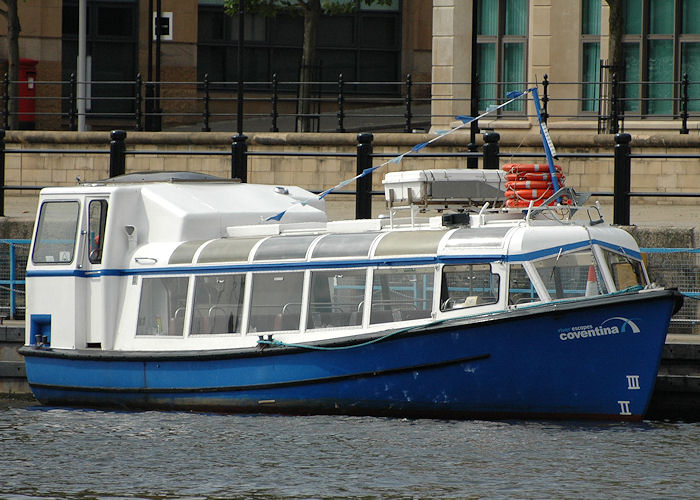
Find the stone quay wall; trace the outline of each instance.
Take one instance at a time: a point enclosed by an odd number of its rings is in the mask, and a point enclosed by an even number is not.
[[[310,190],[324,190],[356,175],[357,134],[351,133],[249,133],[248,138],[248,182],[281,185],[295,184]],[[5,182],[6,186],[59,186],[108,178],[109,172],[109,132],[8,131],[6,137]],[[130,132],[126,136],[126,172],[159,171],[194,171],[230,178],[232,133],[214,132]],[[665,155],[700,155],[700,136],[662,132],[632,136],[632,155],[655,155],[650,158],[632,158],[631,192],[700,194],[700,160],[690,158],[664,158]],[[560,157],[557,161],[566,175],[566,185],[584,192],[612,193],[614,169],[614,139],[613,135],[584,134],[567,131],[552,131],[552,137]],[[372,175],[373,190],[383,191],[381,180],[386,172],[400,170],[467,168],[465,157],[405,157],[399,162],[389,162],[392,158],[410,151],[413,146],[436,138],[431,134],[376,133],[372,142],[374,152],[373,165],[388,163]],[[697,225],[697,213],[700,197],[632,197],[632,223]],[[519,156],[529,153],[543,154],[538,130],[500,130],[501,163],[545,163],[545,159]],[[460,131],[440,138],[420,152],[425,154],[467,152],[468,131]],[[331,217],[353,217],[353,197],[336,195],[327,198]],[[5,197],[36,198],[37,192],[28,190],[6,190]],[[612,196],[598,196],[606,219],[611,215]],[[380,197],[375,197],[373,216],[381,213],[384,203]],[[476,140],[480,152],[483,141],[480,134]],[[301,153],[308,156],[283,156]],[[345,190],[353,190],[355,185],[349,185]]]

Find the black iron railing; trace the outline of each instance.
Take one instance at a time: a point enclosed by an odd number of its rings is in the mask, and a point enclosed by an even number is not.
[[[410,132],[416,129],[426,130],[434,122],[454,119],[454,115],[438,114],[434,105],[450,101],[452,109],[462,109],[465,115],[472,109],[470,97],[460,98],[441,97],[441,87],[465,88],[459,95],[472,96],[470,82],[433,83],[416,81],[409,74],[402,82],[361,82],[345,81],[341,73],[336,80],[307,83],[314,89],[310,97],[312,113],[300,114],[300,99],[296,91],[302,82],[282,82],[274,74],[270,82],[244,82],[244,127],[246,131],[295,131],[299,118],[305,118],[314,123],[310,130],[324,132],[380,131],[385,130]],[[154,84],[137,75],[134,81],[95,81],[89,83],[91,90],[85,117],[94,129],[160,130],[180,127],[196,131],[235,130],[237,125],[238,84],[233,82],[212,82],[206,75],[203,81],[187,82],[158,82],[160,93],[153,92]],[[700,118],[700,82],[690,81],[686,73],[680,81],[660,82],[618,82],[614,74],[609,82],[559,82],[550,80],[546,74],[540,82],[479,82],[479,89],[491,89],[490,94],[501,97],[507,88],[539,86],[544,120],[586,119],[597,120],[599,133],[616,133],[624,130],[625,120],[648,118],[668,120],[674,123],[681,134],[688,134],[688,120]],[[31,92],[26,82],[10,82],[6,74],[3,81],[2,117],[4,129],[9,129],[12,122],[18,122],[17,128],[40,128],[46,130],[78,130],[78,83],[73,75],[69,81],[33,81]],[[654,85],[672,89],[671,95],[664,97],[631,97],[624,94],[632,87],[648,87]],[[528,119],[527,107],[520,104],[515,108],[511,105],[498,112],[500,116]],[[503,103],[505,98],[487,98],[475,92],[473,96],[482,108]],[[11,106],[10,83],[20,84],[17,106]],[[594,97],[584,96],[583,89],[597,88]],[[370,93],[384,86],[388,92]],[[654,109],[664,109],[665,113],[649,113]]]

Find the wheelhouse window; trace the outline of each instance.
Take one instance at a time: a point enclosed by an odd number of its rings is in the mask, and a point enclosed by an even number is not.
[[[41,207],[32,257],[32,262],[36,264],[67,264],[73,262],[77,233],[80,204],[76,201],[44,202]]]
[[[136,335],[182,336],[187,296],[188,282],[188,277],[145,277],[142,281],[140,302]]]
[[[250,307],[249,332],[261,332],[285,330],[297,330],[299,327],[304,278],[304,272],[281,272],[255,273],[252,278],[252,298]]]
[[[511,305],[518,305],[540,301],[540,299],[530,278],[522,264],[512,264],[509,271],[508,294],[508,303]]]
[[[585,250],[559,254],[553,257],[534,262],[534,265],[550,295],[553,300],[598,295],[608,293],[590,248]]]
[[[643,286],[647,284],[642,264],[640,261],[633,259],[626,255],[604,249],[603,252],[606,262],[611,272],[616,289],[621,290],[636,286]]]
[[[345,269],[341,270],[317,271],[311,273],[310,297],[307,324],[307,329],[356,326],[362,324],[362,319],[365,291],[366,273],[365,269]]]
[[[376,269],[373,274],[373,282],[370,323],[374,324],[395,321],[411,320],[430,317],[432,312],[434,273],[434,267],[410,267],[404,268]]]
[[[89,216],[88,224],[89,246],[89,259],[91,263],[96,264],[101,263],[104,243],[106,220],[108,204],[106,200],[93,200],[89,202],[88,210]]]
[[[490,106],[499,104],[507,93],[514,90],[522,90],[525,81],[527,48],[528,0],[478,0],[477,37],[477,63],[480,82],[479,95],[479,110],[485,110]],[[503,109],[509,111],[524,112],[523,100],[518,100]],[[495,82],[504,82],[501,86]]]
[[[194,293],[194,299],[190,329],[190,334],[213,334],[240,333],[241,329],[245,283],[245,275],[241,274],[229,275],[199,276],[195,278]]]
[[[442,275],[441,311],[444,311],[498,303],[500,279],[499,275],[492,272],[490,264],[485,263],[481,264],[449,265],[443,266]]]

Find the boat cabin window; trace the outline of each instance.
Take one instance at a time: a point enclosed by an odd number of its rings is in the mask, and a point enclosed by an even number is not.
[[[512,305],[519,305],[539,301],[540,299],[531,280],[522,264],[511,264],[509,271],[508,298],[508,303]]]
[[[32,257],[32,262],[36,264],[67,264],[73,261],[78,224],[79,209],[81,205],[76,201],[54,201],[43,203],[41,207]]]
[[[311,273],[310,297],[307,324],[307,329],[356,326],[362,323],[366,276],[366,271],[362,269],[342,269],[344,270],[316,271]]]
[[[370,323],[374,324],[395,321],[411,320],[430,317],[432,310],[434,271],[434,267],[409,267],[407,268],[400,268],[378,269],[374,271],[370,319]]]
[[[553,300],[596,295],[607,293],[604,282],[596,264],[592,251],[588,249],[567,253],[561,253],[556,256],[540,260],[533,263],[550,295]]]
[[[484,263],[482,264],[450,265],[444,266],[442,272],[442,282],[441,311],[498,303],[500,279],[499,275],[492,272],[490,264]]]
[[[240,274],[228,275],[200,276],[195,278],[194,293],[194,300],[190,330],[190,334],[213,334],[240,333],[245,283],[245,274]]]
[[[140,302],[136,335],[149,335],[182,336],[187,295],[188,277],[158,277],[156,278],[143,278],[142,281]]]
[[[91,200],[88,207],[89,219],[88,223],[89,247],[89,259],[91,263],[96,264],[101,263],[104,244],[105,229],[108,204],[106,200]]]
[[[249,332],[261,332],[285,330],[297,330],[299,326],[303,288],[304,273],[300,271],[280,272],[254,273],[252,279],[252,298],[250,307]]]
[[[644,274],[643,267],[641,262],[633,259],[628,256],[605,249],[602,250],[607,264],[611,272],[616,289],[620,290],[639,285],[643,286],[648,284]]]

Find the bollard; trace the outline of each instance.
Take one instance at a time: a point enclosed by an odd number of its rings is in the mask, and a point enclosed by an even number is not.
[[[247,183],[247,135],[239,134],[232,137],[232,150],[231,177],[239,179],[243,183]]]
[[[499,145],[500,135],[496,132],[488,132],[483,135],[484,142],[483,149],[483,169],[499,169]]]
[[[5,145],[6,147],[5,138],[6,132],[4,129],[0,129],[0,217],[4,217],[4,203],[5,181]]]
[[[114,177],[125,174],[125,145],[126,131],[122,130],[113,130],[110,134],[110,150],[109,173],[110,178]]]
[[[619,133],[615,135],[614,158],[614,194],[613,217],[613,224],[620,225],[630,225],[630,215],[631,161],[630,157],[631,151],[630,145],[631,135],[627,133]]]
[[[371,208],[372,174],[370,173],[356,180],[356,219],[371,219]],[[373,148],[372,144],[373,138],[373,134],[369,133],[361,133],[357,135],[358,142],[357,149],[356,172],[358,176],[366,170],[372,167],[372,158]]]

